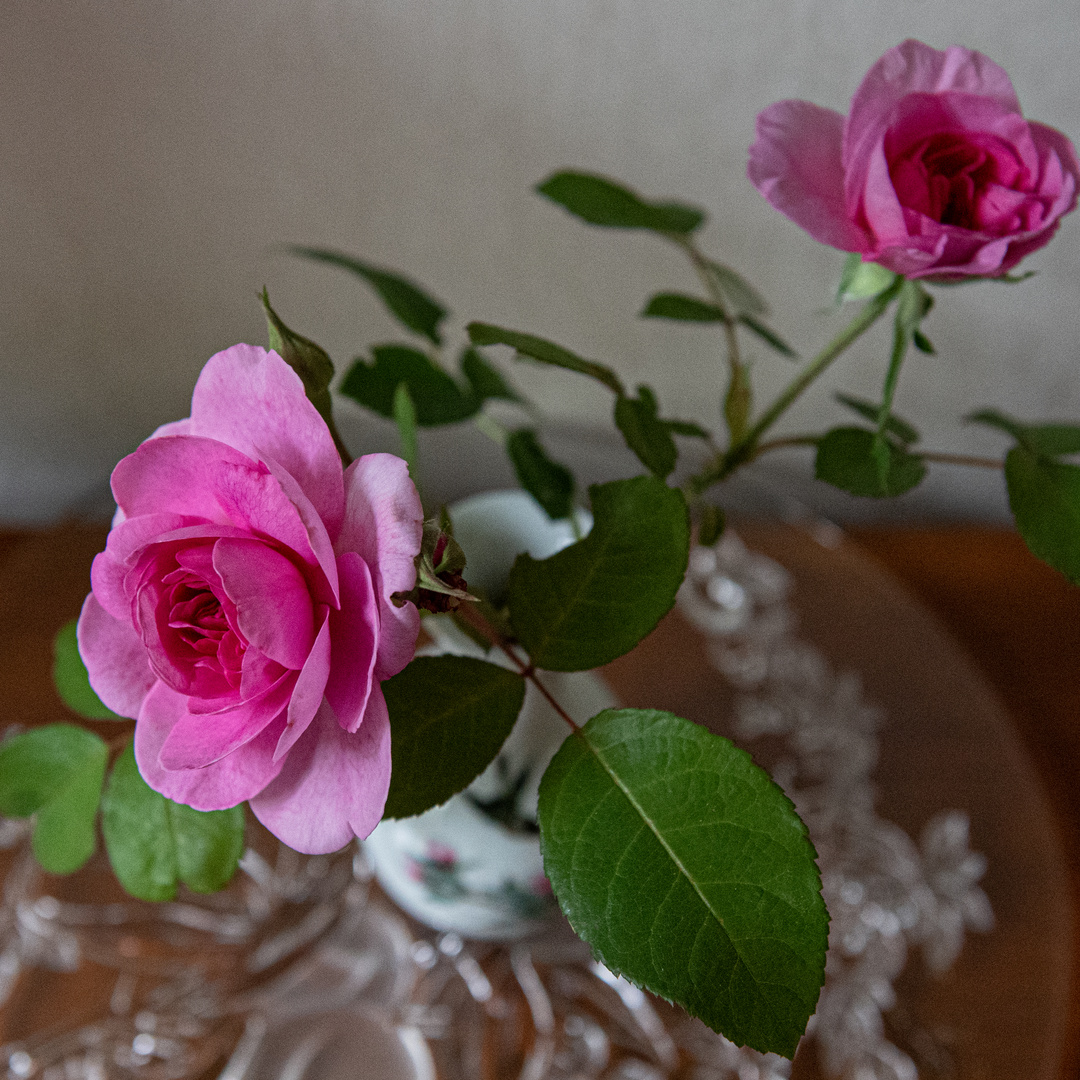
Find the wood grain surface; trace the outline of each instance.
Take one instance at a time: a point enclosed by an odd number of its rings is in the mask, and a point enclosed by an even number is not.
[[[1064,867],[1066,902],[1074,912],[1080,899],[1080,648],[1080,592],[1031,556],[1013,533],[979,528],[890,529],[858,530],[854,535],[864,552],[892,572],[953,636],[1007,708],[1012,727],[1036,787],[1043,788],[1057,826],[1053,846]],[[35,724],[65,717],[49,683],[49,642],[58,625],[75,614],[86,587],[89,562],[105,536],[102,529],[71,527],[49,535],[0,533],[0,703],[5,723]],[[1059,1077],[1070,1080],[1080,1075],[1080,1011],[1077,1006],[1080,959],[1074,934],[1062,932],[1060,948],[1069,954],[1054,956],[1054,970],[1073,971],[1071,989],[1050,978],[1066,1044]],[[1012,938],[1008,955],[974,945],[971,956],[982,980],[1036,979],[1047,964],[1045,935],[1028,944],[1021,933]],[[859,601],[860,587],[853,579],[851,603],[857,616],[871,618],[874,602]],[[1035,1000],[1008,1002],[1007,991],[998,1006],[1021,1018]],[[876,596],[902,605],[909,600],[885,580]],[[872,584],[875,578],[863,553],[851,564]],[[50,558],[27,558],[31,548],[46,543]],[[1023,837],[1008,839],[1022,865]],[[996,1069],[979,1069],[978,1077],[1006,1077]],[[1021,892],[1028,884],[1020,872],[1013,886]],[[821,589],[836,587],[822,578]],[[630,682],[641,672],[627,671]],[[932,647],[939,640],[927,631]],[[991,784],[985,796],[996,797]]]

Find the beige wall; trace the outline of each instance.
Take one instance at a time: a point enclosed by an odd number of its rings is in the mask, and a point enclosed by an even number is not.
[[[160,422],[184,414],[197,370],[211,352],[238,340],[265,341],[255,293],[265,282],[285,318],[325,343],[341,366],[362,344],[396,335],[376,303],[343,276],[289,259],[278,246],[290,240],[339,246],[415,275],[456,312],[454,336],[467,318],[482,318],[550,335],[657,387],[668,412],[709,422],[717,395],[715,342],[708,332],[643,324],[633,314],[653,289],[692,287],[687,268],[654,240],[587,230],[529,192],[554,167],[570,165],[611,173],[650,193],[694,200],[712,211],[706,243],[768,289],[779,311],[775,324],[807,349],[827,336],[834,322],[823,313],[840,261],[769,208],[744,179],[745,156],[757,110],[780,97],[800,96],[843,110],[864,69],[885,49],[910,34],[939,47],[957,41],[986,51],[1010,70],[1027,114],[1080,137],[1080,23],[1073,0],[955,0],[950,4],[841,0],[205,0],[0,0],[0,521],[40,520],[86,503],[116,461]],[[1080,416],[1080,216],[1073,215],[1051,246],[1028,261],[1038,281],[1014,288],[986,283],[950,293],[926,325],[941,355],[910,362],[896,403],[940,449],[978,452],[997,449],[993,437],[959,427],[955,418],[974,404],[994,404],[1026,416]],[[558,417],[582,420],[607,412],[603,393],[548,372],[520,369],[517,377]],[[921,504],[994,516],[1004,505],[996,482],[940,475]],[[884,342],[878,337],[838,368],[847,389],[873,395],[879,382]],[[839,415],[820,392],[790,422],[798,429]],[[779,386],[788,366],[761,354],[763,386]]]

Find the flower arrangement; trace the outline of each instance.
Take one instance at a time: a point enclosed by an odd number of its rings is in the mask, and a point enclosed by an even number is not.
[[[804,101],[781,101],[759,115],[748,177],[773,205],[822,242],[848,252],[838,298],[861,304],[849,326],[802,366],[774,401],[757,411],[739,334],[749,332],[789,359],[796,354],[769,326],[766,302],[737,272],[707,257],[694,239],[705,213],[680,203],[651,201],[602,176],[560,171],[538,187],[540,193],[593,226],[645,230],[682,249],[699,275],[704,295],[658,292],[645,305],[643,316],[717,326],[727,346],[722,435],[665,415],[647,385],[630,392],[614,369],[531,334],[473,321],[456,378],[438,362],[445,309],[407,278],[332,251],[298,248],[300,254],[347,269],[370,285],[417,342],[376,346],[346,374],[337,391],[397,423],[404,454],[351,458],[333,423],[330,357],[283,322],[263,293],[271,350],[240,344],[209,359],[194,389],[190,417],[161,427],[112,473],[117,513],[78,623],[57,638],[57,685],[68,704],[91,720],[135,720],[133,732],[108,742],[84,727],[57,724],[13,737],[0,746],[0,813],[35,817],[33,847],[44,868],[62,874],[78,868],[95,851],[98,821],[117,878],[133,895],[157,900],[227,884],[243,848],[244,804],[275,836],[302,853],[330,852],[369,834],[382,817],[409,817],[444,802],[485,770],[514,724],[530,681],[566,721],[569,732],[540,785],[539,825],[546,872],[564,914],[607,967],[686,1009],[735,1042],[791,1057],[814,1009],[823,978],[828,925],[813,848],[790,801],[744,751],[682,718],[652,709],[616,709],[574,718],[548,693],[543,672],[590,670],[630,651],[670,609],[686,572],[691,541],[712,546],[723,532],[723,510],[707,496],[731,473],[780,445],[812,447],[818,477],[858,496],[894,496],[919,484],[930,462],[955,460],[920,448],[918,432],[891,407],[907,349],[933,350],[921,327],[937,287],[982,280],[1019,282],[1018,262],[1048,241],[1077,201],[1080,161],[1063,134],[1023,118],[1008,76],[982,54],[907,41],[883,55],[862,81],[847,118]],[[592,529],[547,560],[520,556],[499,596],[470,589],[467,558],[444,511],[426,517],[414,481],[418,428],[474,420],[504,445],[520,481],[552,519],[574,518],[577,482],[528,425],[509,431],[485,411],[489,401],[527,404],[485,350],[492,347],[599,382],[614,395],[614,422],[645,472],[589,489]],[[1080,467],[1061,459],[1080,452],[1080,425],[1027,423],[987,408],[968,418],[998,429],[1013,442],[1002,464],[1016,525],[1032,551],[1080,583]],[[841,353],[891,309],[895,327],[879,402],[838,395],[860,423],[798,438],[767,438],[776,421]],[[475,641],[510,658],[511,668],[463,656],[413,657],[422,613],[448,613]],[[683,439],[702,443],[701,465],[672,486]]]

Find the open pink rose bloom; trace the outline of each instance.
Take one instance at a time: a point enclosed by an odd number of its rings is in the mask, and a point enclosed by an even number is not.
[[[390,594],[413,587],[423,511],[403,460],[384,454],[365,455],[344,470],[328,428],[304,393],[300,379],[276,353],[240,344],[209,359],[195,387],[190,418],[166,425],[118,464],[111,478],[118,511],[105,551],[96,558],[77,633],[94,691],[114,711],[137,719],[134,753],[147,784],[171,799],[207,811],[249,802],[254,813],[280,839],[302,853],[330,852],[370,832],[380,819],[388,790],[391,766],[389,720],[380,683],[403,668],[413,657],[419,622],[415,606],[394,607]]]
[[[757,119],[757,139],[750,151],[749,178],[770,203],[822,242],[855,253],[907,277],[951,278],[1003,275],[1027,254],[1048,243],[1063,215],[1076,207],[1080,166],[1072,143],[1057,130],[1023,119],[1017,97],[1005,70],[980,53],[955,46],[942,52],[910,39],[888,52],[871,68],[855,94],[848,117],[799,99],[779,102],[764,110]]]

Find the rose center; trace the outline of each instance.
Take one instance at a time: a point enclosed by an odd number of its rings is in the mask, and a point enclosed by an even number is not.
[[[219,598],[207,582],[189,570],[177,569],[162,579],[167,591],[162,600],[168,612],[167,622],[176,651],[173,656],[182,655],[193,667],[208,669],[222,674],[233,689],[239,688],[243,658],[247,644],[231,626]]]
[[[898,199],[902,205],[940,223],[974,230],[1003,231],[1027,226],[1022,204],[1028,201],[1025,193],[1030,191],[1030,174],[1012,147],[996,136],[984,133],[939,132],[919,140],[890,161],[890,174]]]

